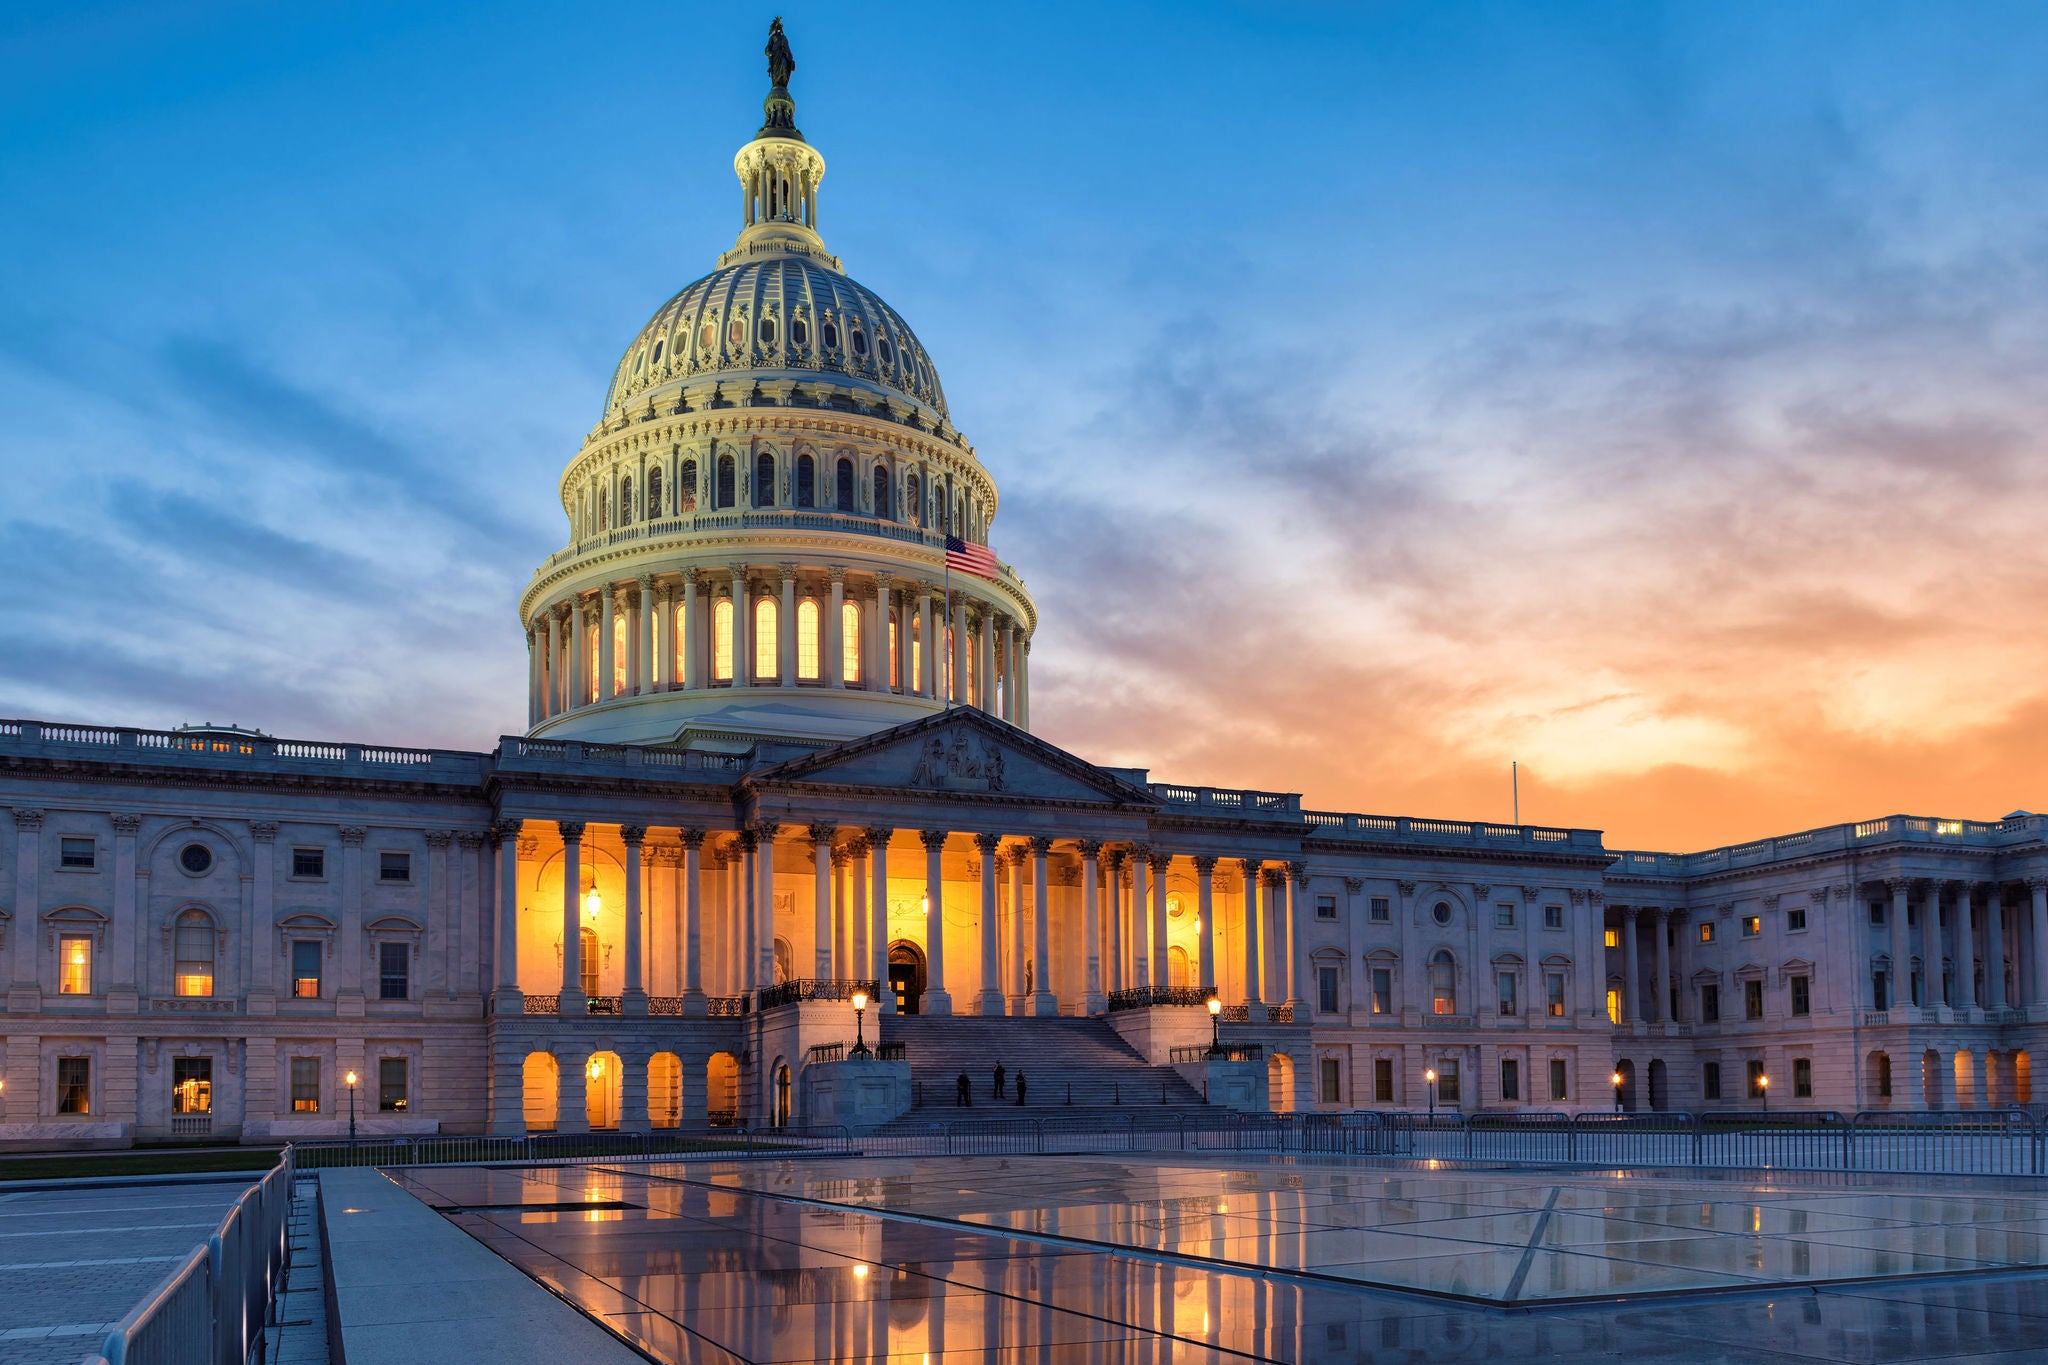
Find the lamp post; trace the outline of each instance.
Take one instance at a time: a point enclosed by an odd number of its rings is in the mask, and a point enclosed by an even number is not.
[[[1757,1082],[1762,1103],[1763,1113],[1768,1116],[1768,1092],[1769,1078],[1767,1074],[1759,1074]]]
[[[1208,1054],[1213,1058],[1219,1058],[1223,1055],[1220,1043],[1220,1016],[1223,1006],[1222,1002],[1218,996],[1212,995],[1207,998],[1205,1004],[1212,1021],[1212,1042]]]
[[[863,1024],[864,1010],[868,1003],[868,996],[864,990],[857,990],[852,997],[852,1004],[856,1014],[856,1043],[849,1056],[866,1058],[871,1054],[864,1041]]]
[[[352,1147],[356,1141],[356,1089],[358,1081],[357,1073],[351,1069],[345,1076],[345,1083],[348,1089],[350,1109],[349,1126],[349,1140]]]
[[[1428,1089],[1429,1119],[1433,1127],[1437,1095],[1437,1071],[1433,1068],[1427,1068],[1424,1074]]]
[[[1615,1112],[1619,1114],[1623,1112],[1623,1090],[1624,1078],[1618,1069],[1611,1074],[1611,1079],[1614,1095]]]

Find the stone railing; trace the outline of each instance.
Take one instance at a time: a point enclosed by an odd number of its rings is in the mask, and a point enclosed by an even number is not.
[[[255,733],[223,730],[173,731],[69,725],[26,720],[0,720],[0,749],[19,753],[172,765],[231,764],[265,768],[316,767],[321,770],[381,776],[396,771],[455,781],[481,780],[485,756],[466,752],[277,739]]]
[[[1990,822],[1895,815],[1876,820],[1827,826],[1788,835],[1691,853],[1626,850],[1615,853],[1610,873],[1619,876],[1690,876],[1822,854],[1843,853],[1885,843],[1994,848],[2041,838],[2042,816],[2027,814]]]
[[[732,775],[744,770],[746,756],[657,747],[506,736],[501,738],[496,755],[499,767],[528,768],[539,764],[552,768],[567,765],[650,769],[649,777],[670,778],[677,771]]]

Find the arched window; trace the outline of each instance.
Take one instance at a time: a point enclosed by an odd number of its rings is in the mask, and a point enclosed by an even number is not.
[[[775,460],[772,453],[763,451],[756,455],[753,495],[753,506],[758,507],[769,507],[775,505]]]
[[[916,691],[921,689],[923,681],[923,635],[921,614],[913,609],[909,613],[910,657],[911,677],[903,683],[906,691]]]
[[[585,677],[586,681],[586,693],[581,703],[587,705],[596,702],[601,677],[600,670],[600,621],[593,620],[585,633],[587,652]]]
[[[1169,978],[1169,987],[1176,989],[1187,989],[1190,985],[1190,966],[1189,955],[1186,949],[1177,945],[1169,946],[1168,962]]]
[[[845,684],[852,686],[861,683],[861,622],[859,605],[851,601],[842,604],[841,627],[842,678]]]
[[[855,481],[853,463],[848,459],[842,458],[837,462],[835,485],[835,502],[838,512],[850,513],[855,510]]]
[[[658,339],[653,349],[651,357],[652,362],[658,364],[664,351],[665,345],[665,339]]]
[[[800,681],[815,681],[820,678],[821,662],[820,627],[820,611],[818,601],[807,597],[798,604],[796,622],[797,676]]]
[[[1429,978],[1432,1001],[1432,1013],[1436,1015],[1453,1015],[1457,1013],[1455,961],[1449,951],[1440,949],[1429,959]]]
[[[852,348],[857,356],[866,357],[869,348],[867,339],[863,329],[857,325],[852,328],[851,340]]]
[[[798,456],[796,468],[796,481],[795,500],[798,507],[808,508],[815,506],[815,462],[811,454],[805,453]]]
[[[687,679],[688,633],[691,625],[688,612],[683,602],[677,601],[673,607],[672,633],[673,649],[671,676],[674,686],[682,687]]]
[[[597,526],[600,532],[609,529],[609,489],[599,488],[598,495]]]
[[[736,506],[735,473],[735,461],[731,455],[719,456],[717,467],[714,506],[720,509],[730,508]]]
[[[897,613],[890,611],[887,628],[888,668],[888,686],[893,689],[899,689],[903,687],[901,654],[902,640]]]
[[[611,683],[611,694],[617,696],[627,694],[631,647],[627,628],[628,618],[623,606],[613,617],[612,630],[613,673]]]
[[[631,477],[627,476],[621,480],[619,507],[619,524],[623,527],[632,524],[634,517],[633,482]]]
[[[824,346],[835,351],[840,345],[840,338],[838,325],[835,321],[828,319],[822,325],[821,333]]]
[[[651,519],[660,517],[666,510],[663,503],[663,478],[660,466],[650,469],[647,481],[647,517]]]
[[[873,513],[877,518],[892,519],[894,514],[890,495],[891,491],[889,470],[885,466],[877,464],[874,469],[872,481],[873,503]]]
[[[695,511],[697,502],[698,465],[694,458],[681,462],[676,495],[676,509],[679,513]]]
[[[734,627],[733,603],[729,598],[718,600],[713,613],[713,682],[731,682],[733,677]]]
[[[600,974],[599,968],[600,944],[596,930],[584,925],[579,931],[580,952],[579,983],[586,996],[595,996],[599,994]]]
[[[912,526],[922,526],[923,516],[920,476],[914,471],[905,476],[904,485],[904,515]]]
[[[189,908],[177,918],[174,933],[174,989],[178,996],[208,997],[213,994],[216,957],[216,930],[212,920],[204,911]]]
[[[774,679],[779,676],[778,663],[779,643],[777,638],[778,604],[772,597],[763,597],[756,602],[754,608],[754,676],[758,679]]]

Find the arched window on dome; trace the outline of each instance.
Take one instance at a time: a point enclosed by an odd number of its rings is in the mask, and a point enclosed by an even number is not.
[[[620,608],[612,619],[612,637],[613,670],[610,688],[611,695],[622,696],[628,693],[632,643],[628,629],[629,618],[622,602]]]
[[[923,643],[922,614],[912,607],[908,612],[910,643],[910,676],[903,684],[904,691],[914,693],[921,690],[923,678]]]
[[[901,638],[898,612],[890,611],[888,615],[887,636],[888,658],[888,686],[894,690],[902,690]]]
[[[655,344],[652,351],[650,363],[658,364],[661,359],[665,346],[665,339],[658,339]]]
[[[827,349],[836,350],[840,347],[840,337],[838,323],[828,318],[822,325],[821,334],[823,344]]]
[[[773,597],[762,597],[754,604],[754,677],[758,680],[776,680],[779,674],[778,604]]]
[[[597,502],[597,529],[601,532],[609,530],[609,489],[601,487],[598,491]]]
[[[872,484],[873,500],[873,514],[880,519],[893,519],[894,513],[891,498],[891,483],[889,471],[885,465],[877,464],[873,470]]]
[[[838,460],[836,469],[835,488],[835,506],[840,513],[852,513],[855,509],[855,483],[854,468],[851,460],[843,457]]]
[[[799,681],[814,682],[820,680],[822,651],[820,637],[821,615],[819,604],[815,598],[805,598],[797,606],[796,624],[797,677]]]
[[[763,346],[772,347],[775,343],[777,332],[775,319],[771,316],[764,316],[757,322],[757,334]]]
[[[629,475],[621,480],[619,499],[619,525],[623,527],[631,525],[634,519],[633,481]]]
[[[728,509],[736,506],[735,471],[735,461],[731,455],[723,455],[718,458],[714,506],[719,509]]]
[[[697,503],[698,465],[695,459],[686,459],[681,463],[676,492],[676,510],[679,514],[695,511]]]
[[[775,503],[775,484],[776,480],[775,457],[771,452],[763,451],[756,455],[754,474],[753,505],[758,508],[772,507]]]
[[[796,465],[795,492],[796,507],[809,508],[815,506],[815,460],[809,453],[799,454]]]
[[[688,677],[689,645],[689,632],[693,628],[688,611],[679,594],[672,608],[671,635],[673,646],[670,676],[674,687],[683,687]]]
[[[809,329],[807,320],[800,314],[791,319],[790,327],[792,344],[800,348],[809,346]]]
[[[585,633],[586,659],[584,694],[579,704],[590,705],[597,701],[600,679],[600,622],[592,619]]]
[[[650,469],[647,480],[647,519],[655,519],[665,514],[663,476],[661,468],[658,465]]]
[[[705,320],[699,329],[698,342],[701,351],[710,352],[716,343],[716,329],[713,321]]]
[[[848,686],[861,684],[862,640],[860,606],[852,601],[845,601],[841,609],[841,669],[843,682]]]
[[[904,515],[911,525],[920,527],[923,523],[922,494],[920,475],[913,471],[906,475],[904,481]]]
[[[852,348],[856,356],[865,357],[868,353],[868,341],[864,330],[857,325],[852,328],[851,337]]]
[[[733,679],[734,656],[734,608],[730,598],[722,598],[716,603],[713,613],[713,643],[712,680],[717,683],[731,683]]]

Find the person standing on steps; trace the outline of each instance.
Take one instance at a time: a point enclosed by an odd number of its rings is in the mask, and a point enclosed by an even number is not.
[[[993,1067],[993,1084],[992,1095],[996,1098],[1006,1097],[1005,1081],[1006,1073],[1004,1066],[999,1062]]]
[[[1016,1103],[1018,1107],[1024,1107],[1026,1100],[1026,1075],[1020,1069],[1015,1075]]]
[[[956,1082],[956,1107],[971,1107],[971,1085],[967,1074],[964,1070],[958,1074]]]

